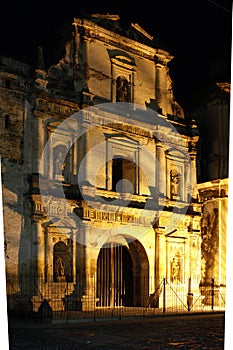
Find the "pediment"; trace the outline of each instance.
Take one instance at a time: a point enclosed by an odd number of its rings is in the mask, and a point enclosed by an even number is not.
[[[116,134],[109,134],[105,133],[105,138],[109,141],[115,142],[114,141],[121,143],[125,143],[137,146],[139,143],[138,141],[134,140],[134,139],[120,133]]]
[[[180,159],[185,159],[187,158],[187,154],[183,153],[181,150],[174,148],[172,148],[166,151],[167,156],[168,156],[173,159],[175,158]]]
[[[68,218],[55,218],[49,223],[48,227],[51,228],[53,227],[60,228],[74,229],[76,228],[76,224],[74,220],[70,218],[66,217]]]
[[[166,237],[174,238],[181,239],[179,238],[186,239],[188,238],[186,237],[181,235],[181,234],[178,230],[174,229],[176,230],[173,230],[167,234],[166,233]]]
[[[131,27],[137,30],[137,31],[148,39],[152,41],[153,40],[153,36],[152,36],[148,33],[137,23],[131,23]]]
[[[135,61],[134,57],[133,57],[126,52],[118,49],[108,49],[108,53],[110,58],[114,63],[118,63],[119,65],[124,64],[131,66],[136,66]]]

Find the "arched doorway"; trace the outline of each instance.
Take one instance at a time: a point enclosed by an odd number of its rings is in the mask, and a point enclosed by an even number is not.
[[[145,250],[138,240],[136,240],[125,245],[110,242],[103,245],[100,251],[97,262],[97,291],[96,296],[98,299],[97,306],[104,307],[129,306],[143,306],[147,305],[149,292],[149,265]]]

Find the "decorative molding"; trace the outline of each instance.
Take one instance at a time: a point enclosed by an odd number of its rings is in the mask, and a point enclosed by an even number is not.
[[[111,129],[115,130],[119,130],[124,132],[128,132],[132,134],[136,134],[136,135],[149,138],[153,138],[152,132],[149,131],[134,125],[126,124],[122,120],[122,122],[118,121],[116,122],[103,116],[98,116],[86,111],[83,111],[83,122],[87,122],[92,124],[90,125],[96,125],[105,126]]]
[[[47,113],[50,113],[62,116],[69,116],[79,111],[78,107],[76,106],[68,106],[61,104],[56,103],[50,100],[42,98],[37,98],[35,102],[36,105],[36,109],[39,111]]]

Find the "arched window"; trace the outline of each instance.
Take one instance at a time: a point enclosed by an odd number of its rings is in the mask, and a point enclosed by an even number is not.
[[[116,80],[116,102],[130,102],[130,88],[128,80],[123,76],[119,76]]]

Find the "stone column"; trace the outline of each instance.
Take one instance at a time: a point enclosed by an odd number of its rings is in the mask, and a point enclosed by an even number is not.
[[[156,156],[157,160],[156,169],[156,186],[158,195],[166,196],[166,172],[165,153],[162,144],[158,143],[156,146]]]
[[[81,307],[83,311],[90,311],[95,310],[96,306],[96,278],[97,256],[97,250],[91,246],[88,242],[89,242],[88,236],[91,236],[92,231],[92,227],[88,224],[83,224],[81,230],[81,234],[83,238],[82,241],[83,242],[82,247],[82,257],[80,262],[82,274],[81,273],[82,283],[81,281],[83,287],[81,293],[82,293],[81,298]]]
[[[196,198],[197,194],[197,183],[196,166],[196,156],[191,156],[191,170],[190,168],[191,172],[190,177],[192,192],[192,197]]]
[[[86,87],[88,85],[89,73],[89,38],[84,35],[83,38],[83,61],[84,75],[86,80],[85,83]]]
[[[197,175],[196,162],[197,148],[196,144],[197,140],[193,139],[189,144],[189,151],[191,163],[190,168],[190,182],[192,190],[192,194],[191,192],[192,197],[196,198],[197,194]]]
[[[133,271],[133,306],[142,306],[144,301],[143,299],[142,290],[144,293],[144,288],[141,287],[143,287],[141,284],[140,277],[141,273],[141,269],[140,267],[136,267],[132,269]]]
[[[73,176],[72,181],[74,184],[77,184],[78,180],[78,150],[78,137],[77,140],[76,139],[73,145],[73,165],[72,172]]]
[[[44,149],[44,131],[43,120],[41,116],[35,116],[34,114],[34,123],[33,130],[34,128],[33,139],[33,157],[32,162],[33,166],[32,167],[32,171],[33,173],[37,173],[41,172],[43,175],[44,171],[44,165],[41,161],[41,159]],[[42,163],[42,165],[41,170],[40,167]]]
[[[73,231],[72,229],[70,238],[72,242],[71,245],[72,243],[72,253],[71,257],[72,261],[72,269],[73,283],[76,283],[77,280],[76,275],[76,253],[77,255],[76,248],[76,233],[74,229]]]
[[[188,161],[186,164],[185,162],[184,172],[184,176],[183,183],[184,181],[183,192],[183,197],[180,198],[184,200],[185,201],[189,201],[192,194],[192,185],[190,181],[191,181],[191,165]]]
[[[77,26],[75,26],[74,29],[74,62],[75,66],[78,66],[79,62],[79,52],[80,38],[80,34],[79,34]]]
[[[79,184],[83,183],[88,181],[88,165],[89,167],[88,160],[89,160],[87,155],[89,148],[89,126],[88,124],[86,125],[82,125],[81,130],[82,135],[79,139],[79,145],[78,150],[79,158],[78,156],[79,168],[79,175],[78,173],[79,180]]]
[[[37,218],[33,218],[33,233],[34,231],[33,238],[33,249],[32,254],[34,263],[33,264],[35,268],[33,268],[34,272],[36,276],[34,277],[38,277],[40,281],[44,280],[45,264],[44,240],[44,231],[42,226],[43,220],[44,219]]]
[[[155,67],[155,99],[159,107],[161,107],[162,98],[161,91],[161,68],[161,64],[156,64]]]
[[[155,231],[155,290],[161,284],[162,280],[162,279],[166,277],[166,241],[164,233],[162,229],[156,228]]]
[[[47,276],[46,276],[48,280],[53,282],[53,247],[56,242],[52,236],[52,235],[49,229],[48,230],[46,233],[46,262]]]

